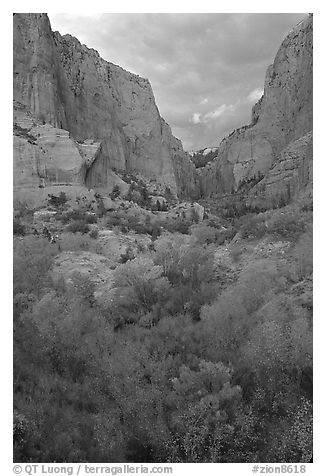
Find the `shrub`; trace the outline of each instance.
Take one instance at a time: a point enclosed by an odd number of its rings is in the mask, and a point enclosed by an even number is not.
[[[240,228],[243,238],[261,238],[266,234],[267,228],[265,222],[265,216],[260,214],[259,215],[252,214],[246,215],[240,218],[238,222],[240,224]]]
[[[289,239],[296,241],[299,236],[306,230],[307,218],[301,213],[294,210],[289,210],[281,213],[278,213],[273,216],[268,225],[268,232],[278,237]]]
[[[238,263],[240,261],[242,253],[242,247],[238,246],[239,245],[234,245],[230,250],[230,252],[229,253],[231,258],[234,263]]]
[[[16,235],[24,236],[26,232],[25,226],[18,220],[16,219],[14,219],[13,224],[13,234]]]
[[[313,211],[313,201],[311,200],[307,200],[306,202],[302,204],[301,209],[301,210],[305,212],[312,211]]]
[[[293,255],[296,262],[296,270],[300,278],[304,278],[305,276],[309,276],[313,270],[313,235],[312,230],[309,230],[301,236],[293,252]]]
[[[229,228],[222,230],[216,234],[216,244],[219,245],[220,245],[226,242],[227,241],[231,241],[234,237],[236,235],[237,231],[235,227],[229,227]]]
[[[138,253],[142,253],[142,252],[146,251],[146,246],[141,242],[137,242],[136,240],[137,248]]]
[[[89,234],[89,236],[93,239],[97,239],[99,234],[98,229],[95,229],[95,228],[91,230]]]
[[[81,273],[76,272],[72,275],[72,279],[74,286],[75,290],[80,297],[81,300],[87,303],[92,306],[94,305],[95,301],[94,295],[95,289],[95,285],[93,281],[87,276]]]
[[[151,239],[153,243],[161,234],[161,226],[156,223],[154,223],[151,230]]]
[[[173,202],[175,198],[172,193],[170,187],[166,186],[164,194],[164,196],[168,203]]]
[[[144,310],[149,311],[157,303],[166,299],[166,293],[171,284],[167,280],[163,275],[163,267],[159,265],[154,264],[150,258],[138,257],[129,261],[124,264],[119,265],[114,272],[114,285],[120,289],[123,295],[123,289],[132,299],[131,308],[140,307]],[[126,306],[123,299],[120,305]],[[119,302],[119,297],[117,292],[117,299]]]
[[[106,226],[111,227],[117,226],[121,225],[121,218],[119,218],[115,212],[112,214],[108,214],[108,217],[106,221]]]
[[[200,245],[214,243],[216,240],[218,233],[218,231],[214,227],[203,225],[196,225],[198,226],[193,226],[191,230],[191,234],[195,237],[197,243],[202,244]]]
[[[118,185],[116,184],[113,188],[112,192],[109,195],[109,197],[113,200],[114,200],[118,197],[120,196],[120,189]]]
[[[62,251],[80,251],[78,250],[97,252],[95,243],[93,239],[89,235],[78,233],[72,235],[67,233],[60,236],[60,247]]]
[[[86,213],[85,216],[85,220],[87,224],[93,224],[97,223],[97,217],[94,215],[93,215]]]
[[[143,207],[149,207],[149,209],[151,205],[150,198],[148,191],[145,184],[141,181],[139,180],[136,182],[132,182],[130,186],[129,190],[125,198],[130,201],[132,201]]]
[[[20,202],[15,202],[14,205],[14,209],[16,213],[15,216],[18,217],[22,218],[27,217],[32,217],[34,212],[34,209],[30,208],[27,204],[28,203]]]
[[[214,217],[210,217],[207,221],[207,223],[209,227],[213,227],[217,229],[220,229],[221,227],[221,220],[216,217],[212,216]],[[206,221],[205,222],[206,224]]]
[[[168,206],[166,202],[162,202],[162,203],[158,200],[157,199],[156,204],[152,205],[151,209],[153,210],[151,211],[166,211],[168,210]]]
[[[133,260],[135,257],[135,255],[131,247],[129,245],[126,249],[125,253],[122,253],[120,257],[120,263],[124,264],[125,263],[128,261]]]
[[[48,204],[57,208],[63,207],[66,203],[69,200],[64,192],[60,192],[59,196],[54,196],[56,195],[50,194],[48,196]]]
[[[189,233],[189,229],[192,224],[192,222],[187,220],[180,219],[172,220],[164,223],[164,228],[170,232],[172,233],[177,232],[184,234],[188,234]]]
[[[140,223],[135,223],[137,224],[133,224],[133,226],[131,228],[138,234],[146,234],[150,232],[151,230],[151,228],[150,228],[144,224]]]
[[[169,280],[173,284],[180,284],[189,285],[194,289],[202,282],[209,282],[213,280],[213,256],[212,251],[208,248],[204,248],[197,244],[195,245],[191,244],[187,245],[181,236],[171,238],[161,237],[156,243],[155,247],[156,251],[154,259],[155,264],[163,266],[163,273]]]
[[[199,215],[197,211],[193,208],[191,208],[191,221],[195,222],[193,223],[198,223],[199,221]]]
[[[67,230],[73,233],[79,232],[84,234],[90,231],[89,225],[84,221],[82,220],[75,220],[70,224],[68,225]]]
[[[236,284],[225,289],[215,302],[209,305],[203,306],[201,310],[201,319],[205,321],[205,325],[204,332],[207,332],[207,347],[210,348],[210,358],[234,361],[237,357],[237,351],[241,343],[246,342],[247,337],[257,318],[254,313],[268,300],[271,290],[276,289],[280,281],[277,269],[276,264],[267,260],[261,260],[252,263],[242,270],[238,281]]]
[[[71,210],[61,214],[57,214],[56,219],[58,219],[64,224],[66,224],[73,220],[85,221],[86,223],[91,224],[97,223],[97,217],[86,212],[82,210]]]
[[[81,211],[77,210],[71,210],[61,214],[58,214],[57,218],[60,219],[63,224],[67,224],[68,223],[72,220],[81,220],[84,218],[84,214]]]
[[[98,198],[97,201],[97,216],[100,218],[106,215],[107,211],[104,205],[103,199],[102,198]]]
[[[57,254],[57,248],[50,244],[46,238],[29,235],[20,240],[14,240],[14,294],[19,293],[26,293],[39,295],[40,291],[48,285],[47,274],[52,264],[53,256]]]

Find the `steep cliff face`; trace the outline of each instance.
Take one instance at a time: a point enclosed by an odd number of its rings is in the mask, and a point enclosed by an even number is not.
[[[270,170],[268,173],[250,192],[250,197],[257,197],[260,202],[264,200],[268,203],[286,203],[293,197],[301,195],[312,196],[313,168],[313,158],[312,133],[311,132],[292,142],[282,151],[279,159]],[[255,198],[252,202],[255,203]]]
[[[53,189],[57,191],[61,187],[68,187],[69,195],[76,193],[76,188],[80,190],[80,185],[83,184],[88,165],[94,161],[100,152],[100,142],[88,141],[84,143],[78,143],[70,137],[69,132],[38,120],[24,105],[15,101],[13,118],[14,122],[13,137],[14,152],[13,157],[13,183],[14,199],[36,205],[40,204],[46,198],[48,193],[53,193]]]
[[[96,51],[88,48],[70,35],[61,36],[58,32],[52,32],[49,20],[46,14],[15,14],[14,19],[14,98],[28,107],[33,115],[57,128],[67,130],[76,141],[84,141],[90,139],[101,142],[101,152],[89,165],[89,169],[85,176],[88,186],[108,186],[112,168],[136,172],[164,183],[175,193],[195,186],[193,168],[187,155],[183,150],[181,142],[174,138],[169,127],[160,116],[149,81],[127,71],[102,59]],[[189,172],[176,179],[175,171],[178,166],[174,164],[175,157],[178,164],[182,163]]]
[[[61,36],[58,32],[52,32],[47,14],[14,14],[14,98],[20,109],[25,106],[26,110],[16,121],[15,140],[15,191],[22,189],[25,178],[30,188],[41,182],[44,187],[62,182],[86,185],[90,188],[101,187],[110,190],[117,180],[114,168],[138,173],[166,185],[181,198],[207,197],[236,191],[243,181],[263,173],[266,185],[284,161],[283,149],[312,130],[312,16],[308,17],[291,31],[281,45],[273,63],[267,70],[263,96],[253,108],[251,124],[238,129],[224,139],[214,153],[215,157],[207,166],[197,169],[183,150],[181,142],[172,135],[170,128],[160,116],[149,81],[102,59],[96,51],[88,48],[70,35]],[[32,144],[18,128],[25,128],[28,134],[40,134]],[[283,189],[277,191],[275,185],[268,189],[283,196]],[[296,147],[305,145],[299,141]]]
[[[266,174],[280,158],[280,153],[287,145],[303,136],[312,130],[312,26],[312,16],[309,16],[292,30],[280,46],[273,64],[267,70],[263,96],[253,108],[251,124],[235,131],[222,141],[216,152],[213,162],[198,170],[198,176],[201,192],[203,196],[226,193],[237,189],[240,182],[259,174]]]

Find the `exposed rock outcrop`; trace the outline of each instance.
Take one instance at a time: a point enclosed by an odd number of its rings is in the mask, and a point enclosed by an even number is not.
[[[72,278],[75,273],[79,273],[91,279],[95,284],[103,284],[112,278],[112,272],[110,269],[110,261],[104,256],[86,251],[80,252],[67,251],[59,254],[55,259],[55,260],[52,272],[55,279],[57,279],[61,276],[68,280]]]
[[[299,196],[301,194],[312,195],[313,167],[313,158],[312,133],[310,132],[299,139],[290,143],[282,152],[280,158],[266,175],[250,192],[250,196],[258,196],[260,201],[265,200],[267,204],[280,203],[280,202],[287,203],[291,198]]]
[[[183,202],[174,207],[170,211],[166,213],[166,216],[173,219],[178,218],[189,220],[189,221],[202,222],[204,218],[205,212],[205,208],[201,205],[195,202],[191,203],[187,202]]]
[[[69,132],[46,123],[42,124],[29,113],[23,105],[15,103],[14,112],[14,140],[13,169],[14,195],[16,199],[29,202],[40,201],[49,193],[48,187],[62,186],[67,187],[77,186],[83,182],[84,166],[86,159],[80,152],[77,143],[69,137]],[[97,144],[95,152],[97,151],[99,144]]]
[[[79,147],[80,152],[90,146],[89,140],[101,143],[100,150],[94,156],[95,146],[91,152],[93,160],[83,161],[87,166],[87,172],[84,176],[88,187],[102,186],[110,188],[113,168],[142,174],[147,177],[155,179],[168,186],[173,193],[185,194],[195,187],[193,167],[179,140],[174,138],[169,127],[160,116],[149,81],[102,59],[96,51],[88,48],[70,35],[61,36],[58,32],[52,32],[49,20],[46,14],[15,14],[14,19],[14,98],[28,108],[33,116],[53,126],[70,132],[72,138],[85,145]],[[179,168],[188,172],[181,174]]]

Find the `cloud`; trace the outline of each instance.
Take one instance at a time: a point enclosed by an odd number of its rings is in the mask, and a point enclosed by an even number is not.
[[[154,66],[154,67],[158,72],[163,73],[167,72],[169,68],[169,64],[165,63],[158,63],[158,64]]]
[[[198,124],[202,122],[201,115],[200,113],[193,113],[192,118],[191,116],[190,122],[192,122],[194,124]]]
[[[204,123],[206,120],[206,122],[212,119],[216,119],[228,112],[233,112],[235,109],[236,105],[229,105],[223,104],[214,110],[205,114],[204,117]]]
[[[171,127],[174,134],[183,141],[185,148],[198,149],[215,145],[226,135],[233,130],[249,122],[251,115],[251,106],[264,84],[266,68],[271,63],[284,37],[305,15],[300,13],[274,14],[269,13],[245,14],[198,13],[166,14],[143,13],[107,14],[65,14],[49,14],[52,27],[63,34],[70,33],[89,47],[97,50],[103,58],[150,80],[157,104],[161,114]],[[231,105],[236,105],[236,115],[234,111]]]
[[[233,112],[236,108],[239,101],[237,103],[233,105],[234,104],[229,105],[223,104],[217,108],[212,111],[202,114],[197,112],[193,113],[191,118],[190,120],[193,124],[206,123],[207,123],[212,120],[218,119],[218,118],[226,113]],[[204,103],[206,104],[208,101]]]
[[[252,90],[247,97],[247,98],[249,101],[250,102],[257,102],[262,96],[264,92],[264,90],[260,88],[255,88],[257,89]]]

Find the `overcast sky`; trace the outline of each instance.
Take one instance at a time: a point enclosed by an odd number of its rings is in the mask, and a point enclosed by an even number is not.
[[[238,127],[250,122],[252,105],[258,100],[262,93],[266,68],[273,60],[279,46],[286,35],[306,15],[302,13],[284,14],[253,13],[247,14],[222,14],[216,13],[204,14],[126,14],[96,14],[92,15],[62,14],[49,14],[52,30],[57,30],[62,34],[70,33],[89,47],[97,50],[104,59],[150,80],[158,107],[162,116],[170,125],[175,136],[181,139],[186,150],[197,150],[205,147],[218,145],[221,139]]]

